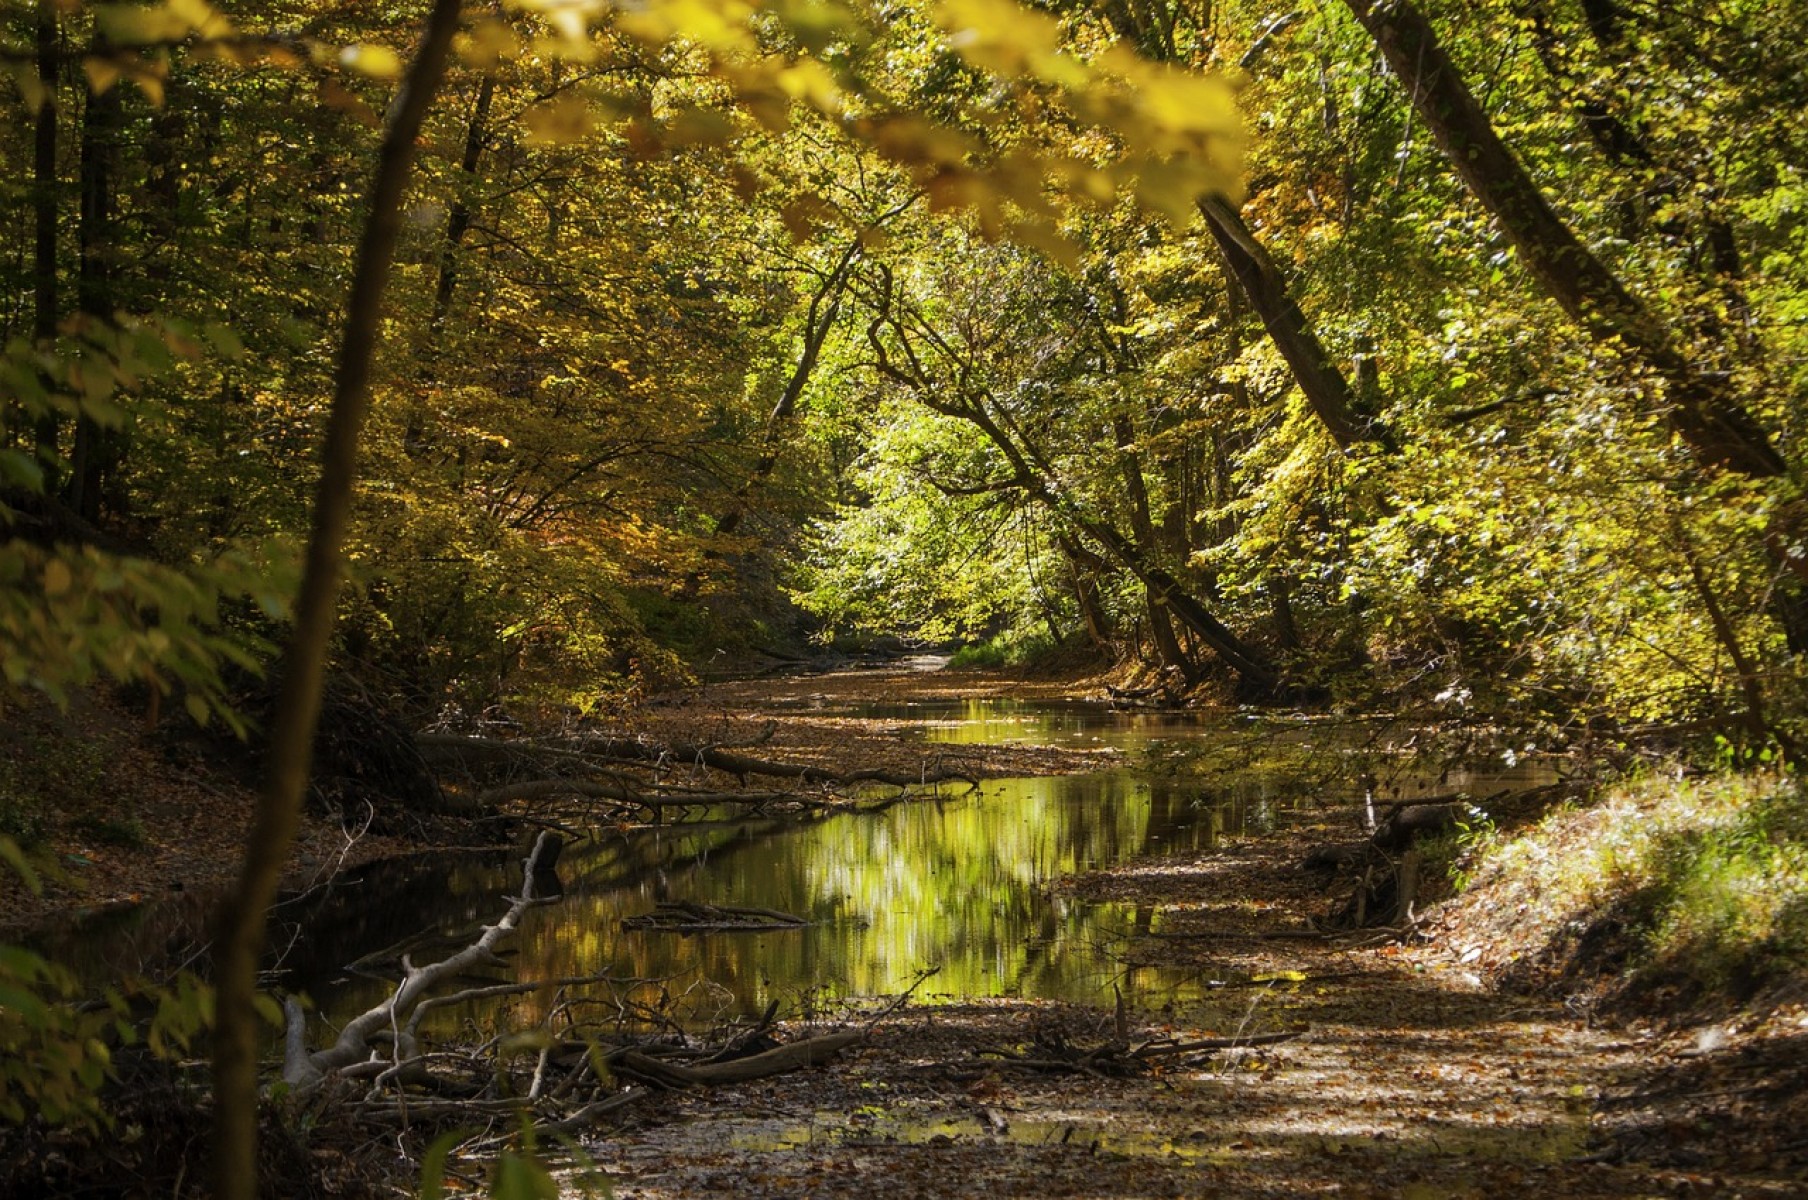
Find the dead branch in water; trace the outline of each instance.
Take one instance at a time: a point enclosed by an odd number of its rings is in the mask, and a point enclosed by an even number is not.
[[[694,1047],[681,1026],[622,1000],[623,991],[656,984],[664,998],[669,981],[588,976],[535,980],[483,982],[447,990],[476,968],[501,966],[500,950],[530,908],[550,902],[537,892],[562,844],[556,832],[542,831],[522,864],[523,882],[499,919],[440,961],[417,966],[408,952],[401,955],[402,980],[385,1000],[346,1022],[331,1045],[311,1052],[306,1045],[306,1017],[293,997],[284,1004],[288,1020],[283,1079],[298,1093],[349,1100],[348,1115],[381,1126],[446,1126],[530,1122],[541,1131],[571,1134],[652,1094],[648,1084],[665,1089],[736,1083],[818,1065],[870,1035],[870,1027],[777,1043],[769,1036],[777,1011],[770,1007],[757,1026],[716,1046]],[[547,995],[546,1014],[535,1028],[496,1037],[482,1044],[424,1048],[421,1028],[426,1015],[448,1006],[531,994]],[[797,928],[804,919],[774,910],[681,904],[662,907],[691,918],[762,923],[761,928]],[[575,989],[601,986],[614,995],[615,1034],[578,1024],[575,1011],[612,1003]],[[644,1028],[650,1019],[656,1036],[626,1032]]]

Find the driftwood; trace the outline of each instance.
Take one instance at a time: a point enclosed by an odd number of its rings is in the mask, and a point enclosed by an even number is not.
[[[656,930],[688,933],[712,931],[764,931],[805,927],[809,923],[803,918],[781,911],[756,907],[711,905],[687,901],[659,903],[654,912],[625,918],[620,922],[623,930]]]
[[[618,1073],[670,1088],[706,1086],[744,1082],[814,1066],[827,1061],[865,1037],[866,1032],[857,1030],[824,1035],[782,1045],[764,1052],[731,1060],[689,1065],[662,1061],[638,1050],[629,1050],[613,1058],[610,1065]]]
[[[981,1051],[981,1055],[999,1066],[1045,1073],[1078,1073],[1109,1077],[1121,1077],[1146,1073],[1159,1060],[1177,1056],[1206,1056],[1214,1053],[1282,1043],[1302,1037],[1306,1031],[1298,1031],[1196,1039],[1191,1041],[1152,1040],[1132,1048],[1122,1020],[1121,999],[1118,1036],[1092,1047],[1071,1045],[1060,1035],[1039,1034],[1029,1052],[999,1049]]]
[[[354,1119],[383,1127],[517,1128],[524,1120],[544,1134],[571,1134],[662,1089],[732,1084],[817,1065],[868,1036],[871,1027],[776,1044],[769,1035],[778,1011],[772,1004],[756,1026],[714,1048],[693,1048],[676,1022],[629,999],[636,988],[657,986],[664,997],[669,980],[620,980],[599,976],[521,981],[488,981],[448,991],[476,968],[504,965],[498,951],[529,908],[541,903],[547,865],[556,860],[560,838],[551,830],[541,833],[523,864],[524,882],[497,922],[440,961],[417,967],[406,949],[401,954],[402,979],[390,997],[346,1023],[331,1046],[310,1052],[306,1044],[306,1023],[299,1002],[288,1000],[284,1080],[300,1094],[317,1093],[348,1102],[344,1111]],[[532,992],[554,997],[539,1028],[499,1035],[480,1045],[423,1050],[419,1033],[424,1016],[446,1005],[501,998]],[[691,917],[760,921],[773,928],[796,928],[803,919],[773,910],[677,905],[667,907]],[[608,984],[617,1012],[613,1034],[577,1024],[574,1013],[609,1004],[589,994],[566,998],[565,988]],[[623,1032],[649,1020],[673,1036],[659,1042]]]
[[[664,744],[630,738],[595,736],[560,741],[560,746],[618,761],[637,761],[670,765],[694,764],[737,776],[744,781],[751,777],[788,778],[802,783],[842,785],[871,782],[907,787],[954,781],[976,783],[971,777],[956,771],[923,769],[915,775],[881,770],[841,772],[814,766],[751,757],[713,746],[679,742]]]
[[[823,803],[822,799],[803,796],[796,793],[768,791],[708,791],[681,789],[663,789],[654,784],[643,788],[626,783],[564,778],[545,778],[503,784],[480,792],[472,800],[477,806],[486,808],[513,801],[570,796],[614,801],[626,808],[652,809],[704,807],[731,804],[754,806]]]
[[[878,770],[836,771],[816,766],[752,757],[719,746],[680,742],[662,743],[633,738],[592,735],[545,740],[503,739],[434,733],[417,734],[417,742],[424,755],[436,758],[503,758],[522,762],[551,761],[592,764],[602,761],[668,766],[691,765],[705,767],[745,779],[757,777],[793,780],[801,784],[834,785],[877,783],[900,787],[912,787],[944,782],[976,783],[972,777],[957,771],[928,768],[912,773]]]
[[[394,1062],[417,1058],[417,1033],[432,988],[497,961],[496,947],[513,933],[524,913],[539,903],[535,891],[540,862],[557,853],[550,848],[562,844],[556,833],[542,830],[525,862],[523,887],[498,923],[487,927],[471,945],[443,960],[419,968],[403,956],[404,977],[391,997],[349,1021],[331,1047],[310,1053],[305,1050],[305,1034],[299,1005],[292,998],[284,1005],[289,1017],[283,1079],[294,1088],[305,1091],[319,1085],[329,1073],[339,1072],[370,1059],[373,1036],[386,1031],[395,1032]]]
[[[975,779],[956,771],[924,767],[915,773],[878,770],[834,771],[815,766],[751,757],[720,745],[658,742],[593,734],[549,739],[509,738],[429,732],[416,735],[422,759],[457,765],[467,778],[459,803],[468,811],[488,811],[509,803],[577,800],[588,813],[604,812],[662,824],[675,811],[730,806],[753,812],[775,809],[799,813],[906,800],[914,788],[957,780],[976,787]],[[672,777],[684,768],[735,776],[741,787],[687,786]],[[885,801],[855,796],[848,790],[860,784],[884,784],[898,791]],[[740,745],[758,744],[771,734],[770,726],[758,740]],[[768,781],[762,788],[748,786],[756,778]]]
[[[1166,931],[1139,933],[1136,937],[1157,940],[1322,940],[1329,936],[1321,930],[1311,928],[1251,931],[1241,931],[1222,929],[1209,929],[1178,931]]]

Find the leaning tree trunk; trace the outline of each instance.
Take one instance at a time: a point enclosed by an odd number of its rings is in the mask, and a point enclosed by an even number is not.
[[[416,59],[403,81],[382,142],[349,300],[313,515],[313,527],[277,707],[272,722],[268,764],[238,882],[221,907],[216,944],[216,1020],[213,1061],[215,1096],[215,1193],[218,1200],[253,1200],[257,1193],[256,1148],[258,1097],[255,998],[257,964],[263,949],[266,913],[297,829],[319,709],[325,661],[342,571],[341,549],[350,513],[360,430],[369,405],[371,363],[379,334],[382,301],[399,232],[401,202],[426,114],[445,72],[461,0],[435,0]]]
[[[1199,207],[1231,275],[1259,317],[1271,341],[1287,363],[1311,410],[1336,442],[1346,451],[1362,443],[1374,443],[1390,451],[1396,448],[1390,434],[1371,413],[1363,412],[1349,383],[1319,341],[1313,327],[1293,297],[1278,266],[1229,204],[1215,197],[1200,202]]]
[[[1601,342],[1616,341],[1667,386],[1669,424],[1701,461],[1758,479],[1784,475],[1786,464],[1764,431],[1741,404],[1729,381],[1694,370],[1663,321],[1640,301],[1557,215],[1532,179],[1501,139],[1442,47],[1424,16],[1406,0],[1345,0],[1348,7],[1375,40],[1418,113],[1470,192],[1490,211],[1529,272],[1578,324]]]
[[[1347,380],[1319,341],[1314,328],[1291,293],[1287,279],[1232,206],[1216,197],[1201,201],[1199,207],[1222,254],[1229,277],[1244,294],[1291,371],[1310,408],[1344,451],[1363,443],[1376,443],[1389,450],[1396,448],[1386,429],[1370,414],[1362,413]],[[1162,61],[1173,61],[1177,56],[1172,29],[1153,10],[1115,0],[1103,0],[1098,9],[1118,36],[1138,46],[1144,54]],[[1275,37],[1299,18],[1294,14],[1272,20],[1241,63],[1245,70],[1252,68]]]

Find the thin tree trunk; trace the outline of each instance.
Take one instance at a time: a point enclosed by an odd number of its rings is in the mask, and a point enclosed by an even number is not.
[[[828,275],[823,277],[807,308],[802,347],[781,395],[768,416],[762,440],[762,452],[748,478],[715,522],[714,532],[717,537],[731,536],[744,520],[753,492],[763,485],[776,467],[785,429],[794,416],[840,312],[842,298],[852,268],[860,253],[861,241],[856,237],[845,249]]]
[[[1317,338],[1314,329],[1294,299],[1277,265],[1228,203],[1215,197],[1200,202],[1199,208],[1233,278],[1261,320],[1268,335],[1289,366],[1312,411],[1342,449],[1348,450],[1365,442],[1375,443],[1390,451],[1396,448],[1390,433],[1370,414],[1362,412],[1350,385]]]
[[[115,305],[113,271],[114,252],[112,222],[114,160],[122,115],[121,91],[117,85],[100,93],[88,88],[81,126],[79,261],[77,299],[79,311],[92,323],[111,323]],[[122,431],[105,429],[91,416],[78,417],[68,485],[68,505],[84,520],[94,525],[99,519],[104,481],[120,459]],[[92,53],[103,56],[112,49],[97,35]]]
[[[1157,539],[1146,480],[1135,447],[1134,431],[1129,417],[1120,411],[1113,418],[1113,429],[1121,471],[1129,501],[1132,536],[1140,554],[1147,556],[1154,553]],[[1170,611],[1157,592],[1146,588],[1151,637],[1162,666],[1179,670],[1189,683],[1197,682],[1197,669],[1183,648],[1175,631]]]
[[[495,90],[494,77],[486,75],[481,82],[470,120],[460,165],[463,187],[455,198],[449,212],[440,258],[431,325],[433,334],[437,339],[447,319],[457,282],[459,252],[472,220],[471,193],[475,188]]]
[[[379,334],[382,301],[398,236],[400,208],[421,127],[444,74],[458,20],[461,0],[434,0],[416,59],[403,81],[381,147],[349,299],[303,578],[271,733],[268,765],[238,882],[221,907],[216,942],[216,1021],[213,1058],[215,1113],[214,1187],[217,1200],[252,1200],[256,1195],[258,1087],[255,999],[257,965],[263,949],[266,915],[297,828],[319,710],[325,662],[342,570],[341,549],[350,513],[360,430],[368,407],[371,362]]]
[[[1068,564],[1076,600],[1088,637],[1098,649],[1109,649],[1111,636],[1111,624],[1102,604],[1096,577],[1098,572],[1108,566],[1103,560],[1084,550],[1065,533],[1057,532],[1056,541]]]
[[[58,29],[56,0],[38,0],[35,31],[36,71],[42,94],[35,119],[33,201],[35,243],[33,280],[34,302],[33,338],[42,348],[55,340],[59,318],[57,260],[58,222],[57,139],[58,127]],[[58,424],[54,409],[39,414],[35,424],[36,449],[45,475],[45,493],[55,491]]]

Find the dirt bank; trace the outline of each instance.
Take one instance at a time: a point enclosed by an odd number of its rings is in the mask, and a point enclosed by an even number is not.
[[[829,1068],[736,1089],[661,1099],[589,1146],[622,1198],[963,1195],[1143,1197],[1218,1195],[1253,1196],[1478,1197],[1532,1192],[1551,1196],[1802,1195],[1802,1151],[1748,1143],[1692,1165],[1639,1152],[1622,1097],[1653,1061],[1680,1048],[1651,1030],[1603,1030],[1561,1004],[1493,992],[1446,947],[1354,946],[1295,936],[1328,902],[1296,863],[1323,831],[1306,828],[1179,860],[1153,860],[1067,882],[1071,895],[1128,900],[1152,910],[1150,936],[1126,935],[1111,951],[1125,964],[1191,965],[1199,987],[1163,1008],[1125,1014],[1130,1046],[1231,1039],[1233,1047],[1150,1058],[1151,1069],[1120,1078],[1109,1056],[1087,1070],[1055,1073],[1022,1065],[1116,1040],[1119,1020],[1108,1002],[1091,1008],[1008,1001],[921,1007],[881,1024],[869,1045]]]

